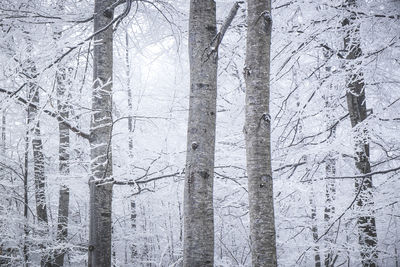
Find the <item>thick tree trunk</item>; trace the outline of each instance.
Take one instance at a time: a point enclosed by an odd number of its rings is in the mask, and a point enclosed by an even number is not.
[[[190,5],[189,32],[190,83],[190,96],[188,129],[184,197],[184,266],[190,267],[205,266],[214,266],[214,227],[213,194],[214,161],[215,143],[216,104],[217,88],[217,51],[211,49],[211,45],[216,35],[216,5],[214,1],[191,0]]]
[[[113,64],[113,26],[107,27],[113,19],[114,10],[109,8],[116,1],[112,0],[95,0],[94,32],[98,32],[101,29],[108,27],[95,36],[94,57],[93,67],[94,71],[94,83],[92,97],[92,106],[93,114],[91,120],[90,146],[91,162],[91,176],[89,181],[90,193],[90,212],[88,265],[91,267],[107,267],[111,266],[112,201],[112,183],[103,181],[112,178],[111,132],[112,130],[112,86]]]
[[[362,123],[367,117],[367,113],[365,93],[365,86],[362,68],[358,68],[362,62],[360,58],[362,55],[360,35],[360,27],[357,23],[357,16],[354,14],[343,20],[342,25],[346,35],[344,39],[344,47],[347,54],[346,59],[346,69],[348,73],[347,82],[348,89],[346,95],[351,124],[355,132],[355,141],[356,167],[361,174],[367,174],[371,172],[370,159],[370,153],[368,139],[368,129]],[[367,176],[364,178],[355,180],[355,187],[358,198],[356,204],[359,214],[357,221],[360,250],[362,265],[366,267],[373,267],[378,266],[377,237],[375,218],[373,214],[374,203],[372,189],[373,191],[372,176]],[[356,7],[356,0],[346,0],[347,9]]]
[[[277,266],[274,215],[273,192],[273,187],[271,163],[271,148],[270,144],[271,124],[269,112],[270,78],[270,60],[271,38],[272,23],[271,14],[271,4],[270,0],[249,0],[248,3],[247,26],[248,24],[245,74],[246,90],[246,120],[244,129],[246,142],[247,172],[248,177],[250,216],[250,230],[252,249],[252,266]]]
[[[69,187],[65,184],[61,184],[59,191],[58,223],[57,228],[57,241],[61,244],[66,242],[68,234],[68,223],[69,201]],[[68,176],[70,172],[70,167],[69,162],[70,156],[69,152],[70,144],[69,128],[62,123],[59,123],[59,175],[62,177]],[[65,68],[62,68],[57,75],[57,84],[58,106],[59,115],[68,121],[69,115],[68,106],[65,102],[66,88],[68,81],[66,78],[66,72]],[[64,257],[65,251],[61,250],[56,252],[55,257],[56,266],[64,266]]]

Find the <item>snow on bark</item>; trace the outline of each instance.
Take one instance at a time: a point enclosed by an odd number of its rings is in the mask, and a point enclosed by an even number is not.
[[[113,28],[109,26],[113,18],[114,10],[110,7],[114,4],[114,0],[95,0],[94,32],[98,32],[101,29],[107,28],[95,35],[94,40],[93,78],[94,82],[92,96],[92,107],[93,111],[91,121],[91,131],[89,140],[90,144],[91,170],[91,176],[89,181],[90,193],[90,213],[88,265],[92,267],[101,266],[107,267],[111,265],[112,204],[112,183],[96,183],[96,181],[112,178],[111,132],[112,130],[112,87],[113,63]]]

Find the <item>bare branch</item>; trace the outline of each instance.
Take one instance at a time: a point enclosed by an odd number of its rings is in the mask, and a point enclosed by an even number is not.
[[[214,38],[211,45],[211,50],[213,51],[217,51],[219,46],[220,45],[227,30],[231,24],[234,18],[235,17],[240,6],[240,4],[244,3],[244,1],[239,1],[235,3],[231,9],[228,16],[222,25],[220,30]]]
[[[178,171],[180,172],[177,172],[170,174],[159,176],[144,180],[140,180],[136,179],[137,180],[116,181],[117,180],[109,181],[116,185],[133,185],[144,184],[162,179],[172,177],[178,176],[184,172]],[[107,181],[99,181],[99,183],[107,183]]]
[[[380,174],[384,174],[392,172],[395,172],[400,170],[400,166],[395,168],[385,170],[372,172],[365,174],[360,175],[344,176],[333,176],[325,177],[325,179],[353,179],[364,178],[375,175]]]
[[[88,139],[90,135],[89,134],[82,131],[68,122],[61,116],[58,113],[45,109],[44,108],[43,112],[48,115],[56,119],[65,126],[69,128],[72,132],[83,138]],[[27,100],[19,96],[16,96],[16,93],[20,91],[26,84],[24,84],[17,90],[13,92],[10,91],[3,88],[0,88],[0,92],[4,93],[10,96],[10,98],[16,99],[19,102],[26,105],[34,108],[39,109],[40,108],[36,105],[27,101]]]

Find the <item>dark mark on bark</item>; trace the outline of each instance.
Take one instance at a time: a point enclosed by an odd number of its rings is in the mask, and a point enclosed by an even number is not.
[[[198,144],[195,142],[194,141],[191,145],[192,149],[195,150],[198,148]]]
[[[202,178],[204,179],[208,179],[210,176],[208,172],[206,171],[200,171],[199,173]]]

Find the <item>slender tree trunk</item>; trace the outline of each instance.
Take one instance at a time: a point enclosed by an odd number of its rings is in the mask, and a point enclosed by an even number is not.
[[[314,243],[313,247],[314,253],[314,261],[315,267],[321,267],[321,263],[320,248],[318,244],[319,234],[318,228],[317,209],[315,201],[315,191],[314,187],[315,183],[315,180],[312,176],[309,185],[310,191],[309,198],[309,205],[311,209],[311,232]],[[300,120],[298,124],[297,133],[297,141],[300,142],[304,137],[304,121]],[[297,107],[300,107],[299,94],[296,94],[297,103]],[[306,163],[308,160],[308,156],[303,154],[302,159]],[[306,168],[306,173],[310,172],[309,168]]]
[[[28,123],[29,125],[33,124],[30,131],[32,143],[33,152],[34,168],[35,192],[36,202],[36,209],[37,215],[39,222],[48,223],[47,207],[46,203],[45,184],[44,161],[43,148],[41,136],[40,123],[37,117],[38,110],[36,108],[40,106],[39,99],[39,91],[37,86],[35,82],[29,82],[29,97],[30,101],[33,105],[28,105]],[[32,71],[31,75],[35,74],[37,71]]]
[[[45,179],[43,145],[41,137],[40,123],[38,117],[38,107],[40,106],[39,99],[39,92],[38,87],[35,81],[29,81],[29,94],[28,98],[33,105],[28,105],[28,125],[32,125],[30,131],[32,145],[33,151],[34,173],[36,207],[36,211],[39,224],[46,227],[48,226],[48,219],[46,199],[46,183]],[[49,266],[49,256],[46,252],[42,257],[41,262],[41,266]],[[36,68],[31,65],[31,72],[27,74],[31,77],[36,74]],[[45,247],[42,243],[40,246],[43,251],[45,251]],[[45,234],[45,231],[40,234]]]
[[[329,227],[332,222],[332,219],[335,213],[335,207],[334,203],[336,196],[336,184],[334,179],[327,179],[325,187],[325,195],[326,197],[324,213],[324,219],[326,227]],[[334,238],[333,233],[328,232],[326,238],[326,242],[328,246],[324,261],[326,267],[331,267],[334,262],[335,255],[334,251],[332,247],[333,246]],[[326,177],[334,177],[336,173],[336,160],[334,157],[334,153],[330,152],[326,160]]]
[[[59,174],[61,181],[59,192],[58,220],[57,229],[57,238],[58,246],[62,246],[66,242],[68,235],[69,201],[69,187],[64,183],[63,179],[69,175],[70,171],[70,165],[69,161],[70,157],[69,151],[70,147],[70,141],[69,128],[62,123],[59,122]],[[59,63],[59,68],[56,74],[57,90],[57,106],[58,112],[63,119],[68,120],[69,118],[68,96],[69,92],[67,88],[69,89],[71,83],[69,78],[67,78],[67,68],[60,64]],[[64,266],[64,261],[65,249],[55,250],[54,261],[55,259],[55,266]],[[64,11],[64,1],[58,0],[57,2],[57,6],[60,11]],[[56,40],[60,38],[62,28],[60,27],[55,35]]]
[[[2,110],[2,119],[1,136],[2,143],[1,146],[2,154],[5,155],[6,151],[6,131],[7,115],[5,110]]]
[[[125,47],[126,45],[125,54],[126,75],[127,83],[128,105],[129,116],[128,119],[128,130],[129,134],[128,141],[128,149],[130,164],[133,160],[133,140],[134,124],[134,120],[132,116],[133,114],[133,107],[131,81],[131,74],[130,70],[131,68],[129,50],[129,37],[128,30],[126,30],[125,37]],[[136,219],[137,215],[136,208],[136,203],[135,196],[132,196],[130,202],[131,216],[131,228],[134,233],[136,233],[136,224],[137,226]],[[136,240],[133,240],[130,245],[131,249],[131,263],[135,263],[134,262],[137,256]]]
[[[68,223],[69,201],[69,187],[65,184],[61,184],[59,191],[58,223],[57,228],[57,241],[61,244],[66,242],[68,234]],[[70,142],[69,129],[63,124],[59,122],[59,174],[62,178],[68,176],[70,172],[70,166],[69,162],[70,156],[69,152]],[[57,76],[58,109],[59,113],[64,119],[68,120],[69,116],[68,106],[65,97],[68,93],[66,90],[66,85],[69,84],[66,78],[67,74],[65,68],[61,68]],[[64,258],[65,250],[56,251],[55,258],[56,266],[64,266]]]
[[[336,132],[335,119],[333,115],[336,111],[336,107],[334,98],[337,91],[329,85],[325,94],[325,113],[326,111],[325,119],[327,123],[327,128],[332,129],[328,142],[330,145],[336,137]],[[325,186],[325,200],[324,219],[326,227],[330,226],[335,213],[336,186],[336,181],[333,179],[327,179]],[[325,267],[330,267],[334,264],[336,256],[332,246],[334,242],[334,235],[332,232],[328,232],[325,239],[327,246],[327,250],[324,261]],[[333,150],[330,150],[326,158],[325,168],[325,172],[327,177],[334,177],[336,174],[336,156],[337,152]],[[326,75],[327,74],[331,73],[333,67],[329,66],[325,68]],[[326,61],[328,58],[328,51],[324,51],[324,57]]]
[[[29,233],[28,224],[28,211],[29,207],[28,188],[28,179],[29,157],[29,130],[26,131],[25,141],[24,162],[24,194],[24,220],[25,218],[24,225],[24,244],[23,249],[24,267],[28,267],[30,265],[28,264],[29,256],[28,241],[27,241]]]
[[[370,152],[368,138],[368,129],[362,123],[367,117],[367,113],[365,91],[365,84],[362,69],[358,67],[362,64],[362,53],[360,41],[360,27],[357,22],[356,14],[352,14],[351,16],[343,20],[342,25],[345,32],[344,47],[347,53],[346,60],[346,69],[348,73],[347,82],[348,89],[346,95],[351,124],[355,132],[355,141],[356,167],[361,174],[367,174],[371,172],[370,159]],[[366,267],[374,267],[378,265],[377,236],[375,218],[373,212],[374,206],[372,176],[367,176],[364,178],[355,180],[355,187],[358,198],[356,203],[359,213],[357,221],[360,250],[362,265]],[[356,0],[346,0],[347,9],[356,7]]]
[[[187,267],[208,266],[214,266],[214,223],[213,200],[214,157],[215,147],[215,137],[217,82],[217,51],[209,49],[216,35],[216,6],[215,1],[190,0],[189,37],[190,79],[190,92],[189,115],[187,139],[187,151],[184,196],[184,261],[183,265]]]
[[[314,188],[313,190],[313,185],[312,183],[310,184],[311,188],[311,195],[309,201],[310,201],[311,211],[311,222],[312,220],[311,230],[314,242],[314,255],[315,267],[321,267],[321,259],[320,254],[319,247],[317,243],[319,237],[317,223],[317,211],[314,199],[315,199]]]
[[[94,82],[92,97],[92,106],[93,114],[91,120],[90,146],[91,162],[91,176],[89,181],[90,193],[90,211],[89,240],[88,267],[107,267],[111,266],[112,205],[112,183],[104,181],[112,177],[112,165],[111,142],[112,120],[112,86],[113,64],[113,28],[110,26],[98,34],[94,38],[95,43],[93,64],[94,74],[93,78]],[[94,32],[107,27],[113,18],[114,10],[109,7],[116,2],[113,0],[95,0]]]
[[[270,144],[271,126],[271,118],[269,114],[270,76],[270,60],[271,38],[272,23],[271,12],[271,4],[270,0],[248,0],[247,26],[247,35],[246,66],[244,70],[246,86],[246,120],[244,130],[246,142],[246,150],[250,215],[250,232],[252,248],[252,266],[277,266],[274,213],[272,172],[271,165],[271,148]]]

